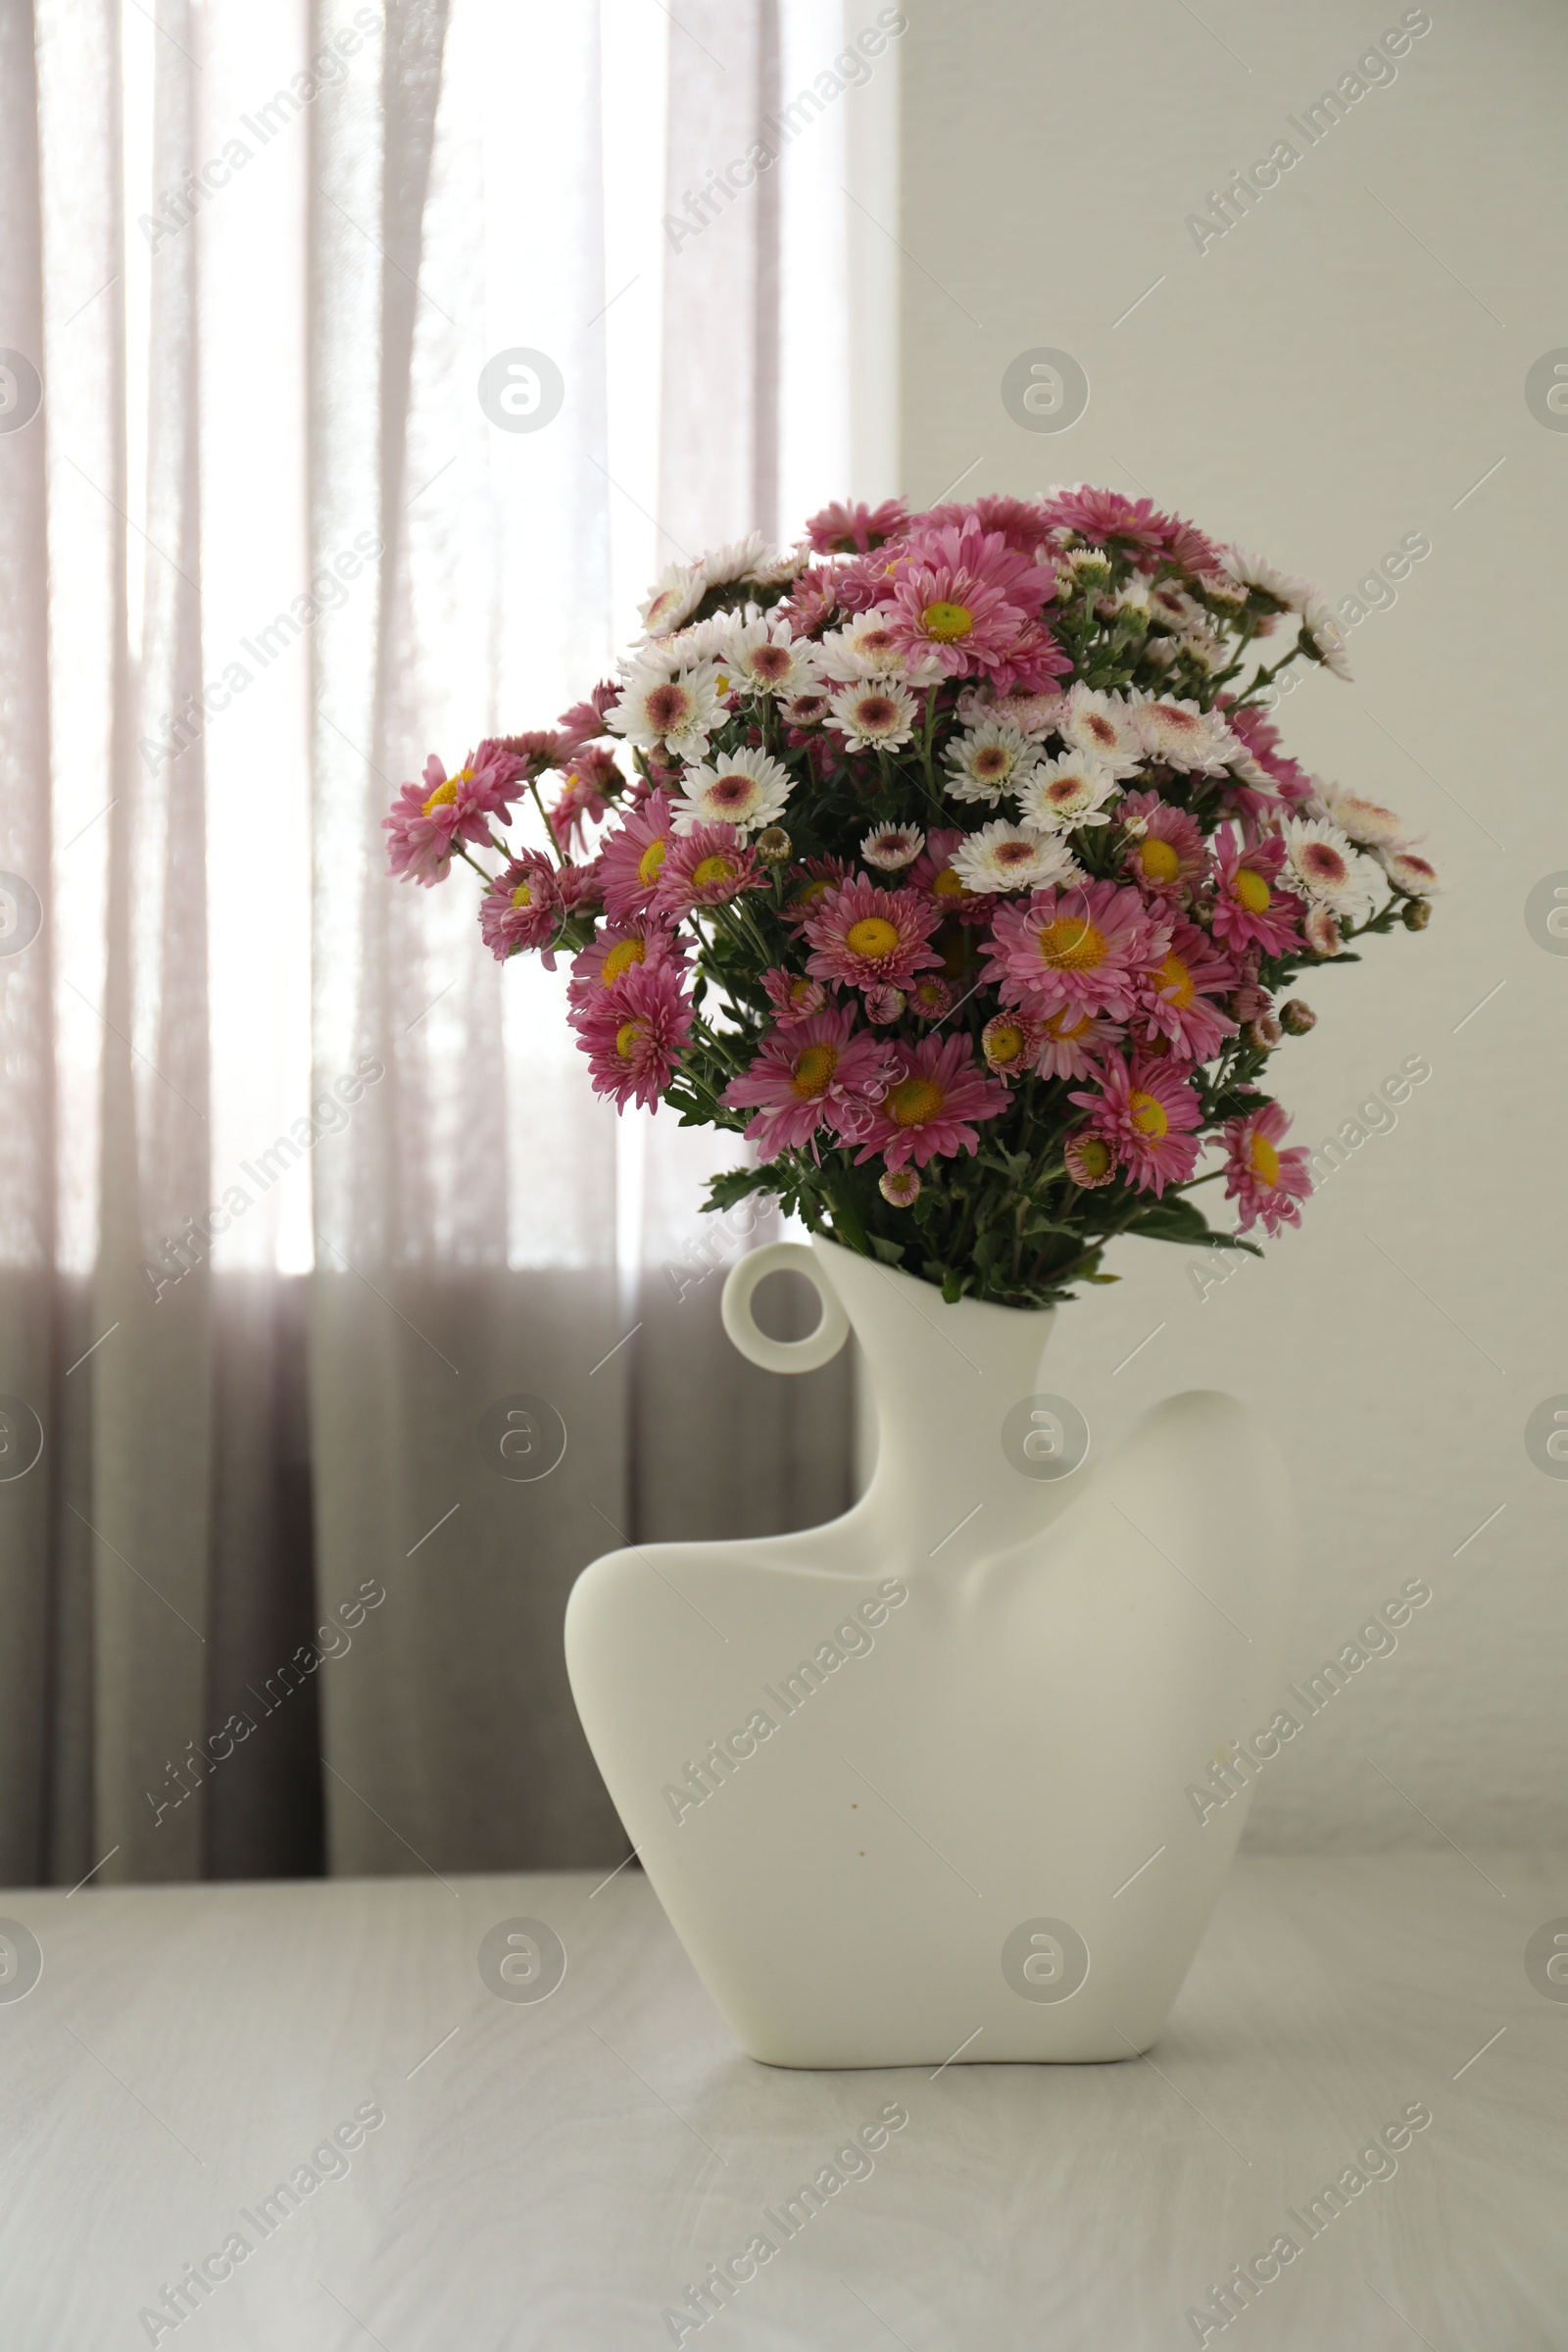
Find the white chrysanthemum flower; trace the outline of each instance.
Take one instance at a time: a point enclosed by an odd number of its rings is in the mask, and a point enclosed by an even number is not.
[[[886,872],[899,872],[912,864],[924,848],[925,834],[917,827],[888,822],[878,825],[866,834],[860,845],[860,858],[868,864]]]
[[[1121,790],[1112,769],[1093,754],[1071,751],[1045,764],[1023,788],[1019,798],[1025,823],[1034,829],[1055,833],[1085,824],[1101,824],[1107,821],[1106,803]]]
[[[1306,601],[1301,617],[1301,634],[1309,639],[1324,666],[1341,679],[1348,681],[1353,675],[1348,662],[1345,632],[1328,600],[1314,589]]]
[[[1146,758],[1144,737],[1136,708],[1123,695],[1094,690],[1078,682],[1069,691],[1053,723],[1071,749],[1093,753],[1106,763],[1119,778],[1135,773]]]
[[[1017,791],[1037,770],[1041,757],[1039,748],[1008,720],[988,719],[951,740],[944,755],[949,771],[944,780],[947,796],[961,803],[981,803],[995,807],[1004,794]]]
[[[1130,611],[1148,614],[1152,608],[1152,593],[1150,583],[1142,574],[1134,573],[1107,599],[1101,600],[1114,612]]]
[[[647,637],[663,637],[678,629],[700,604],[709,584],[703,566],[675,564],[667,567],[639,609]]]
[[[790,622],[758,617],[747,621],[735,631],[726,657],[738,691],[792,698],[814,691],[822,676],[816,647],[808,640],[795,638]]]
[[[716,665],[709,662],[673,671],[662,662],[649,662],[632,667],[618,700],[607,715],[607,727],[640,749],[654,752],[662,746],[675,756],[694,760],[707,757],[710,736],[725,714]]]
[[[1357,846],[1374,851],[1400,850],[1409,846],[1414,838],[1403,820],[1395,811],[1360,795],[1320,779],[1314,779],[1315,790],[1304,813],[1324,816],[1336,825]]]
[[[1447,882],[1431,860],[1413,851],[1390,848],[1377,850],[1374,854],[1396,888],[1406,895],[1426,898],[1448,889]]]
[[[761,572],[778,563],[780,557],[760,532],[753,532],[743,539],[710,552],[703,557],[700,567],[708,587],[723,586],[759,578]]]
[[[889,677],[844,685],[828,699],[833,724],[845,737],[847,750],[853,753],[868,750],[897,748],[909,740],[914,732],[916,707],[912,697],[898,679]]]
[[[970,891],[990,893],[1035,888],[1078,878],[1081,870],[1061,840],[1026,830],[1002,818],[980,827],[951,856],[951,869]]]
[[[1149,757],[1182,773],[1212,773],[1221,770],[1241,747],[1219,712],[1203,712],[1195,702],[1149,695],[1134,696],[1137,718]]]
[[[745,613],[726,611],[685,627],[654,647],[641,648],[628,667],[662,659],[671,669],[710,661],[726,668],[738,636],[746,624]]]
[[[1298,613],[1304,612],[1307,602],[1319,593],[1311,582],[1298,575],[1290,575],[1256,553],[1230,544],[1217,550],[1226,574],[1241,587],[1260,590],[1282,606]]]
[[[1374,862],[1356,850],[1340,827],[1326,818],[1292,816],[1281,829],[1286,846],[1286,863],[1280,879],[1302,896],[1354,923],[1370,915],[1381,877]]]
[[[744,749],[686,769],[682,779],[683,792],[673,807],[673,831],[687,835],[699,825],[724,821],[745,835],[778,822],[794,786],[784,764],[761,750]]]
[[[1063,703],[1062,691],[1056,687],[1038,693],[1013,692],[998,697],[988,683],[966,686],[959,694],[956,713],[960,726],[975,727],[994,721],[1005,721],[1017,727],[1026,738],[1037,741],[1052,731]]]
[[[1173,580],[1165,580],[1151,586],[1149,601],[1152,616],[1172,630],[1182,632],[1201,626],[1205,620],[1202,609],[1183,586]]]
[[[870,677],[915,678],[922,683],[942,674],[938,663],[934,669],[930,658],[921,654],[911,665],[907,651],[894,639],[889,624],[891,615],[879,609],[872,608],[855,617],[843,627],[826,635],[814,649],[824,675],[829,679],[848,682]]]
[[[1210,676],[1229,665],[1230,654],[1221,641],[1205,628],[1196,626],[1183,632],[1175,641],[1175,651]]]
[[[784,585],[794,581],[812,563],[813,555],[808,543],[802,542],[757,565],[749,575],[758,585],[767,587]]]

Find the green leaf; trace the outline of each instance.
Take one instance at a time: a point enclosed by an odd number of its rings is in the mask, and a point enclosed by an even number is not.
[[[896,1266],[900,1265],[906,1253],[906,1245],[893,1241],[879,1235],[870,1235],[872,1250],[883,1263]]]

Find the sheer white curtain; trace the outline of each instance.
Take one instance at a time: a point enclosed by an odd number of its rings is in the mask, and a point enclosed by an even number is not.
[[[220,0],[45,0],[2,13],[0,316],[43,394],[0,401],[3,763],[0,997],[8,1113],[0,1125],[0,1567],[8,1636],[0,1695],[0,1869],[8,1879],[473,1866],[596,1860],[622,1847],[568,1705],[558,1630],[571,1577],[619,1534],[740,1533],[818,1517],[845,1495],[843,1374],[776,1384],[720,1356],[712,1242],[697,1217],[702,1175],[729,1154],[668,1120],[617,1122],[593,1101],[559,1014],[564,977],[484,955],[462,880],[429,894],[385,882],[379,817],[430,747],[455,760],[477,734],[546,724],[608,669],[645,582],[677,550],[799,520],[845,485],[876,495],[850,363],[891,282],[893,251],[855,246],[871,92],[831,70],[847,33],[838,5],[545,6]],[[667,225],[801,87],[823,92],[777,164],[687,238]],[[485,362],[512,350],[546,354],[564,396],[546,428],[502,430],[475,391]],[[486,1414],[543,1398],[567,1446],[547,1479],[502,1476]]]

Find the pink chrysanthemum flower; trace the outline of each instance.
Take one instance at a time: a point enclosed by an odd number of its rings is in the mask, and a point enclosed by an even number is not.
[[[550,823],[563,850],[583,840],[586,827],[599,822],[609,813],[609,793],[618,790],[622,778],[612,755],[603,748],[588,746],[575,753],[567,765],[562,790],[550,812]]]
[[[513,762],[480,759],[477,751],[450,777],[434,754],[427,759],[422,782],[403,785],[390,815],[381,821],[389,836],[389,873],[429,887],[445,878],[458,843],[488,841],[492,817],[509,815],[516,768]]]
[[[919,970],[940,966],[941,956],[928,943],[937,918],[930,905],[911,889],[886,890],[858,876],[839,889],[829,892],[805,926],[811,949],[807,969],[819,978],[863,989],[878,986],[906,987]]]
[[[1068,1139],[1064,1147],[1064,1163],[1069,1179],[1082,1190],[1100,1189],[1109,1184],[1118,1172],[1120,1161],[1116,1147],[1109,1137],[1085,1127]]]
[[[775,608],[776,616],[789,620],[797,635],[814,638],[839,612],[838,582],[831,570],[823,566],[812,566],[800,574],[793,584],[789,597]]]
[[[1074,1092],[1069,1099],[1090,1110],[1089,1129],[1112,1141],[1138,1191],[1152,1191],[1157,1199],[1169,1184],[1186,1182],[1194,1172],[1199,1147],[1192,1132],[1199,1127],[1201,1114],[1198,1098],[1180,1070],[1161,1059],[1136,1054],[1131,1063],[1116,1055],[1099,1073],[1099,1093]]]
[[[607,731],[607,713],[619,697],[619,687],[614,681],[601,681],[586,700],[573,706],[562,715],[559,725],[565,756],[570,758],[586,745],[602,737]]]
[[[908,873],[909,886],[921,892],[943,917],[977,924],[989,923],[996,905],[990,895],[971,891],[952,860],[963,850],[969,837],[961,829],[937,827],[928,834],[924,850]]]
[[[1189,898],[1202,880],[1208,862],[1203,837],[1194,818],[1153,792],[1127,794],[1115,812],[1128,837],[1123,862],[1124,873],[1149,897],[1180,901]]]
[[[1237,1025],[1213,999],[1231,989],[1237,976],[1233,963],[1215,952],[1206,934],[1193,923],[1178,917],[1173,924],[1170,943],[1158,964],[1148,975],[1139,999],[1138,1029],[1146,1045],[1162,1036],[1181,1058],[1196,1062],[1210,1060]]]
[[[819,911],[826,897],[849,880],[854,869],[842,858],[810,858],[791,869],[792,885],[790,895],[782,910],[782,919],[793,926],[801,926]]]
[[[606,996],[636,967],[657,968],[667,963],[684,972],[687,945],[654,915],[644,915],[622,925],[606,924],[592,942],[573,957],[567,991],[569,1017],[574,1021],[601,1005]]]
[[[691,832],[671,839],[661,869],[653,904],[655,911],[677,918],[702,907],[725,904],[747,890],[766,887],[767,879],[754,853],[734,826],[720,823],[695,825]]]
[[[863,1006],[867,1019],[876,1026],[891,1026],[904,1015],[907,1001],[904,989],[880,983],[864,991]]]
[[[622,921],[645,910],[652,903],[660,881],[672,830],[672,805],[666,793],[656,789],[637,809],[628,811],[621,823],[602,845],[600,856],[606,910],[614,921]]]
[[[1035,1067],[1037,1074],[1046,1078],[1088,1078],[1096,1074],[1113,1048],[1121,1043],[1125,1033],[1121,1024],[1064,1007],[1034,1025],[1037,1037]]]
[[[1020,1078],[1032,1070],[1039,1046],[1040,1026],[1025,1015],[1015,1012],[1004,1012],[994,1016],[986,1023],[981,1035],[981,1049],[988,1066],[997,1075],[1008,1080]]]
[[[961,528],[971,517],[985,533],[1000,535],[1010,549],[1034,558],[1036,550],[1049,542],[1054,525],[1043,505],[1006,494],[982,494],[968,505],[956,502],[939,506],[915,519],[913,527],[923,532],[943,528]]]
[[[1249,843],[1241,843],[1227,826],[1216,835],[1217,884],[1211,917],[1214,936],[1235,948],[1255,947],[1272,957],[1285,954],[1299,940],[1300,899],[1276,887],[1285,857],[1284,845],[1277,835],[1264,835]]]
[[[867,554],[899,534],[907,522],[907,513],[903,501],[894,497],[873,508],[862,502],[831,502],[806,521],[807,538],[813,552],[819,555]]]
[[[506,764],[509,781],[535,778],[563,764],[568,753],[567,738],[557,729],[535,729],[495,739],[486,739],[471,758],[470,764],[487,761]]]
[[[856,1029],[851,1009],[838,1005],[768,1034],[751,1067],[730,1082],[721,1100],[730,1107],[755,1109],[757,1114],[744,1132],[765,1159],[808,1142],[822,1127],[841,1135],[847,1127],[858,1132],[867,1103],[879,1101],[898,1073],[899,1059],[891,1044]]]
[[[828,1001],[826,991],[820,982],[803,973],[792,972],[782,967],[773,967],[762,973],[762,984],[769,1000],[784,1024],[805,1021],[823,1010]]]
[[[1247,1116],[1226,1122],[1221,1133],[1226,1147],[1226,1197],[1240,1201],[1237,1231],[1244,1234],[1260,1219],[1271,1238],[1277,1235],[1283,1223],[1300,1225],[1299,1201],[1312,1192],[1308,1152],[1302,1147],[1279,1149],[1291,1123],[1281,1104],[1271,1102]]]
[[[1051,571],[1011,548],[1000,533],[988,533],[970,516],[960,528],[922,532],[901,551],[892,587],[890,630],[908,654],[934,656],[949,676],[989,676],[1003,693],[1017,685],[1036,690],[1070,666],[1049,632],[1038,625],[1040,606],[1054,589]]]
[[[1008,1107],[1008,1089],[975,1064],[969,1040],[962,1035],[940,1039],[933,1035],[918,1042],[904,1055],[904,1073],[887,1090],[871,1115],[856,1164],[882,1154],[889,1169],[976,1150],[978,1139],[977,1123],[1001,1114]]]
[[[893,1207],[909,1208],[918,1198],[922,1189],[922,1181],[914,1169],[909,1167],[885,1170],[878,1184],[879,1193]]]
[[[1169,919],[1147,907],[1135,891],[1105,881],[1036,893],[1026,907],[1000,906],[986,956],[1004,1004],[1017,1004],[1041,1019],[1062,1009],[1122,1018],[1132,1010],[1143,975],[1156,966],[1170,944]]]
[[[691,1029],[692,1007],[681,987],[679,968],[671,961],[655,965],[635,964],[576,1024],[582,1049],[589,1056],[594,1092],[612,1097],[619,1109],[632,1101],[656,1110],[660,1097],[672,1080]]]
[[[1311,797],[1313,780],[1298,762],[1279,752],[1280,732],[1266,713],[1256,707],[1234,708],[1230,697],[1222,694],[1217,706],[1258,771],[1253,781],[1267,786],[1267,793],[1237,791],[1232,797],[1245,814],[1257,814],[1274,797],[1296,806]]]
[[[928,1022],[941,1020],[953,1005],[953,992],[946,980],[933,974],[924,974],[910,983],[906,996],[907,1007],[919,1018]]]
[[[1081,485],[1053,491],[1043,503],[1042,514],[1055,528],[1069,530],[1096,544],[1116,540],[1149,556],[1166,555],[1186,570],[1198,572],[1220,568],[1219,549],[1191,523],[1157,510],[1147,496],[1134,503],[1113,491]]]
[[[527,950],[543,950],[546,967],[554,969],[554,958],[549,950],[560,919],[561,904],[554,866],[540,852],[526,849],[510,861],[503,873],[490,883],[480,902],[480,925],[482,938],[498,960]]]

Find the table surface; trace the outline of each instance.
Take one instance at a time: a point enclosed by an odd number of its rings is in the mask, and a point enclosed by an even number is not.
[[[739,2053],[639,1873],[218,1886],[0,1894],[0,1914],[36,1937],[43,1972],[23,1998],[0,1996],[0,2318],[17,2352],[104,2352],[157,2340],[220,2352],[629,2352],[677,2340],[755,2349],[1136,2352],[1200,2340],[1189,2312],[1283,2232],[1300,2249],[1222,2329],[1211,2309],[1205,2341],[1336,2352],[1526,2352],[1568,2345],[1568,2229],[1563,2222],[1568,2003],[1531,1980],[1525,1946],[1568,1908],[1568,1859],[1404,1851],[1365,1857],[1242,1858],[1163,2036],[1148,2059],[1102,2066],[805,2074],[767,2070]],[[523,1917],[556,1931],[566,1972],[548,1999],[498,1998],[477,1965],[486,1934]],[[1433,2120],[1311,2235],[1296,2217],[1410,2105]],[[787,2236],[779,2209],[889,2106],[908,2120],[850,2175]],[[760,2231],[778,2249],[700,2330],[664,2316]],[[204,2258],[220,2278],[177,2328],[144,2316]],[[226,2275],[222,2246],[237,2232],[249,2251]]]

